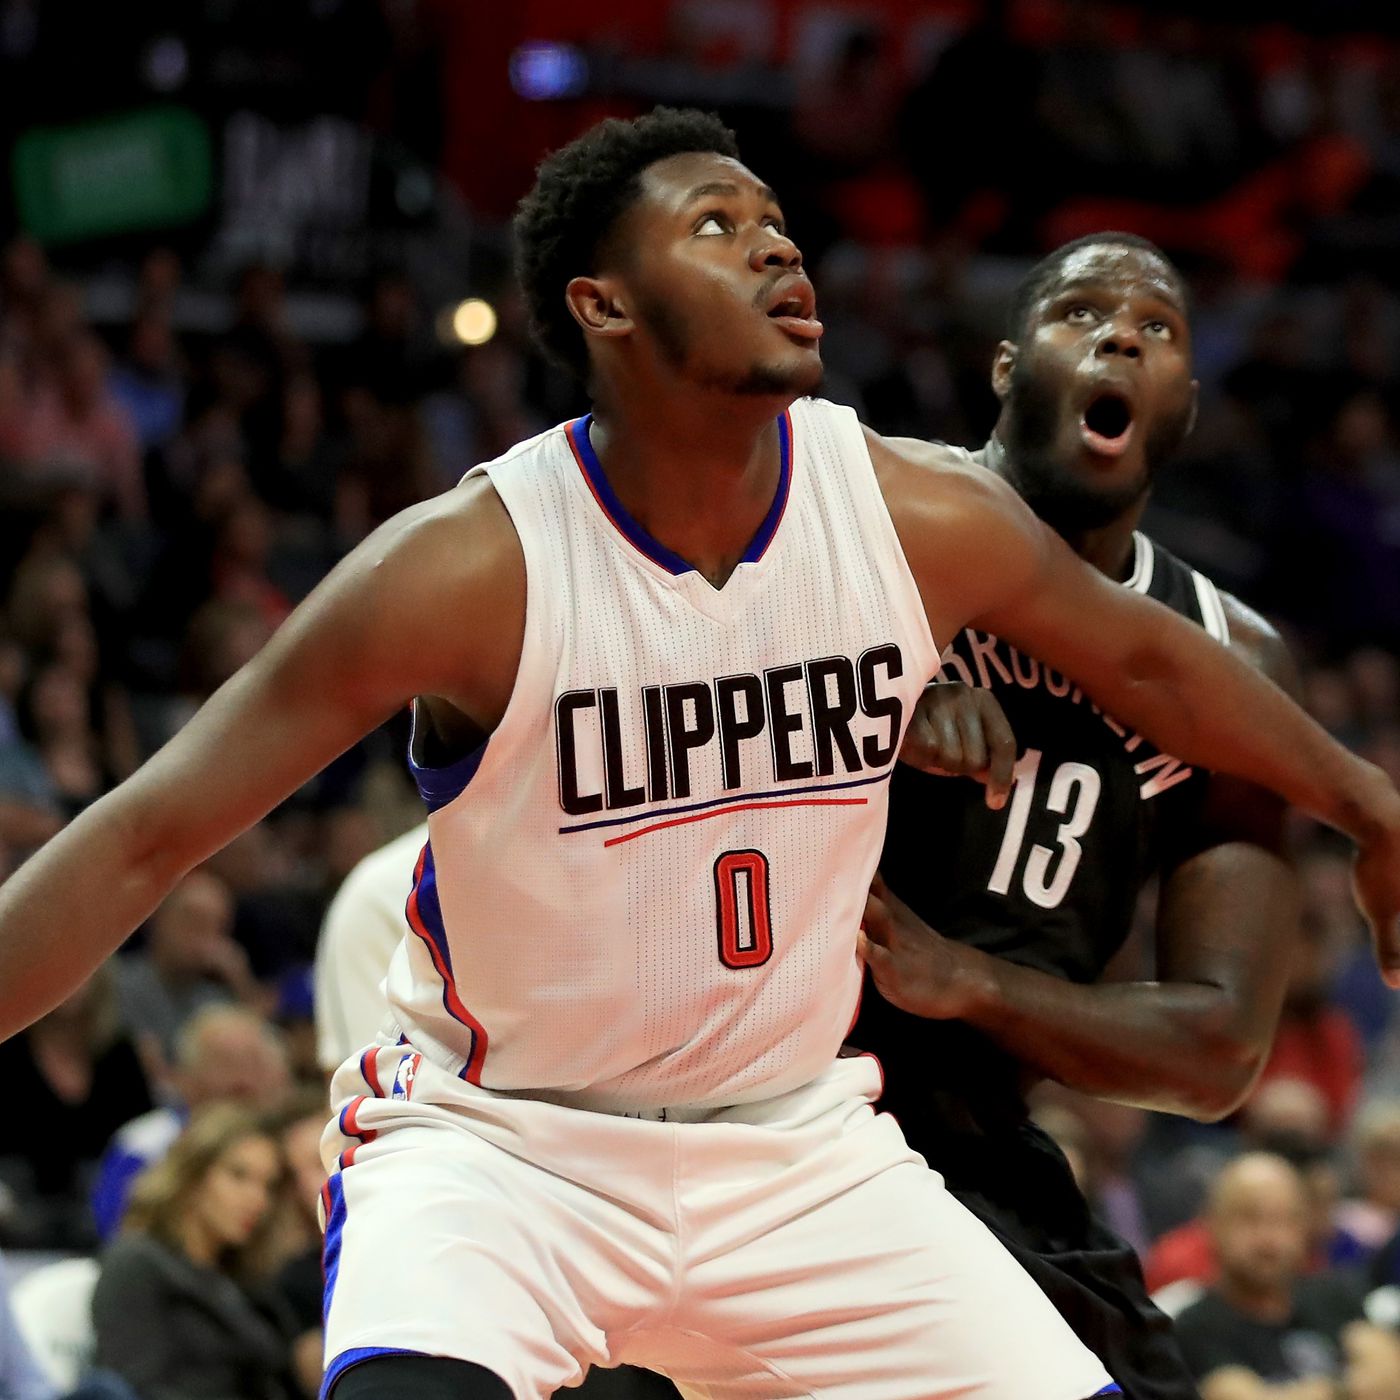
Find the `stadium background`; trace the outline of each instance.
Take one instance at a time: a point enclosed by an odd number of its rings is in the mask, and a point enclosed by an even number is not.
[[[0,629],[0,876],[149,753],[261,642],[334,561],[380,520],[580,406],[579,391],[533,354],[510,277],[507,219],[541,155],[604,115],[631,115],[659,101],[717,109],[737,128],[748,163],[777,187],[820,294],[829,396],[853,404],[876,429],[976,444],[994,417],[986,374],[1011,289],[1038,252],[1097,227],[1131,228],[1164,244],[1190,277],[1203,414],[1183,458],[1162,475],[1146,528],[1281,624],[1303,662],[1308,705],[1323,725],[1400,779],[1400,49],[1388,3],[1327,3],[805,3],[801,0],[519,0],[510,6],[463,0],[205,0],[91,8],[68,0],[0,0]],[[1346,854],[1302,821],[1296,824],[1307,928],[1278,1050],[1255,1105],[1224,1126],[1189,1125],[1060,1097],[1044,1110],[1082,1157],[1091,1194],[1143,1249],[1194,1213],[1206,1178],[1243,1142],[1297,1139],[1331,1168],[1336,1192],[1374,1196],[1363,1254],[1400,1221],[1400,1189],[1358,1183],[1349,1140],[1363,1104],[1373,1124],[1400,1116],[1400,1032],[1345,894]],[[307,969],[326,902],[357,859],[419,818],[401,761],[406,726],[397,721],[353,750],[209,867],[231,902],[231,935],[207,942],[199,976],[278,1023],[298,1076],[314,1082]],[[15,1260],[91,1250],[90,1165],[141,1095],[50,1102],[40,1073],[0,1130],[0,1239]],[[151,1100],[164,1093],[163,1064],[100,986],[66,1013],[85,1026],[95,1064],[123,1039],[139,1042]],[[0,1051],[6,1082],[33,1060],[21,1039]],[[1139,938],[1121,961],[1124,975],[1145,971]]]

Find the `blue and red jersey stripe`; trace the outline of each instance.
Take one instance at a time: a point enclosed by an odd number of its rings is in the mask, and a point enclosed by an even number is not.
[[[576,462],[593,497],[611,524],[642,555],[674,575],[681,575],[695,571],[694,566],[659,541],[627,511],[610,484],[590,440],[589,427],[593,417],[589,414],[566,425],[566,436]],[[785,411],[777,420],[780,451],[779,481],[773,501],[745,551],[740,563],[756,563],[761,559],[775,537],[784,515],[791,491],[792,471],[792,427],[789,413]]]
[[[458,992],[453,971],[450,950],[436,885],[436,874],[430,840],[423,848],[415,869],[413,888],[407,901],[406,912],[410,928],[423,942],[443,985],[442,996],[444,1007],[451,1016],[471,1031],[471,1048],[459,1077],[478,1085],[488,1047],[488,1035],[484,1028],[468,1009]]]

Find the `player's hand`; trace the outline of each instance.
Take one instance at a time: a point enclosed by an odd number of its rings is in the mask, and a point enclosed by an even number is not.
[[[1382,827],[1378,835],[1360,849],[1353,870],[1353,886],[1356,902],[1371,929],[1377,962],[1388,985],[1400,990],[1400,824],[1388,824]]]
[[[902,761],[934,775],[971,777],[985,784],[986,805],[995,810],[1002,808],[1009,794],[1017,755],[1016,739],[1000,705],[990,691],[954,682],[939,682],[925,688],[907,731],[900,755]]]
[[[898,1008],[929,1019],[954,1019],[965,1013],[972,984],[972,963],[979,954],[940,935],[890,892],[877,873],[869,893],[857,947],[881,995]]]

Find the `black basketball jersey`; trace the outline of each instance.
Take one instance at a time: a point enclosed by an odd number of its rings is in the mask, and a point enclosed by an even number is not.
[[[995,636],[967,628],[945,651],[939,677],[993,690],[1017,739],[1019,757],[1010,798],[999,812],[986,808],[983,785],[970,779],[931,776],[900,764],[892,780],[888,831],[880,868],[891,890],[941,934],[995,955],[1079,982],[1094,981],[1127,938],[1139,890],[1196,823],[1207,777],[1100,710],[1067,678]],[[1015,1075],[1009,1062],[997,1073],[986,1057],[999,1058],[989,1041],[965,1027],[904,1016],[869,990],[851,1042],[886,1057],[890,1092],[907,1072],[927,1085],[929,1073],[952,1088],[961,1076],[1010,1084]],[[1122,585],[1155,598],[1228,642],[1228,623],[1217,591],[1211,581],[1138,532],[1132,576]],[[907,1050],[917,1056],[915,1065],[898,1063]]]

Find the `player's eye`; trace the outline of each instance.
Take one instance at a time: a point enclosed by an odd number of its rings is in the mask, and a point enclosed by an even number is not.
[[[771,215],[765,217],[763,222],[780,235],[785,236],[785,226],[784,222],[780,217]]]
[[[1065,319],[1073,324],[1088,324],[1093,320],[1095,314],[1092,308],[1082,303],[1076,303],[1066,308]]]
[[[727,233],[731,228],[730,222],[724,213],[712,211],[704,215],[695,226],[694,233],[709,236]]]
[[[1168,340],[1173,337],[1172,327],[1163,320],[1158,319],[1147,322],[1145,326],[1147,333],[1155,337]]]

